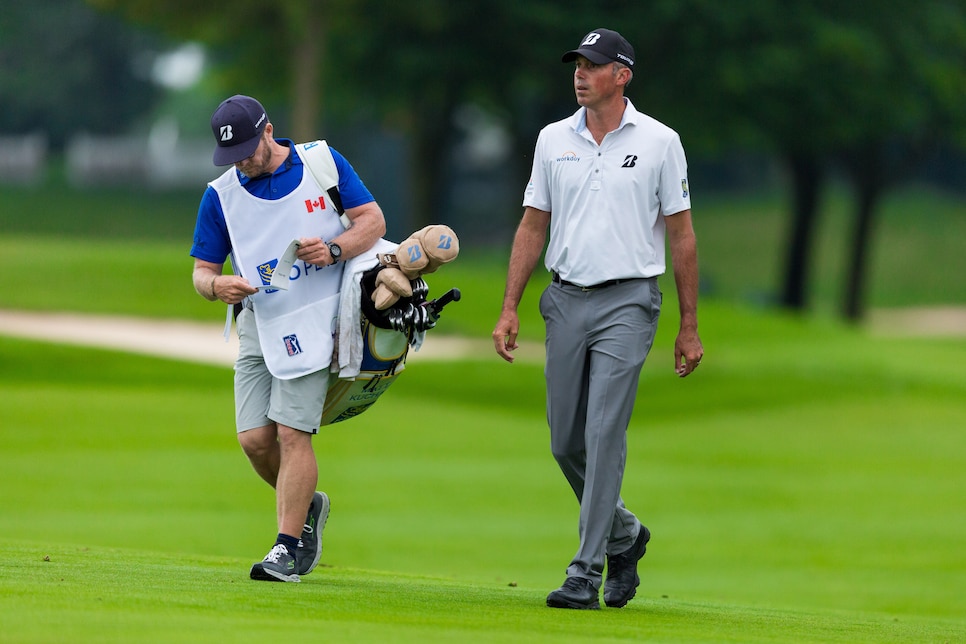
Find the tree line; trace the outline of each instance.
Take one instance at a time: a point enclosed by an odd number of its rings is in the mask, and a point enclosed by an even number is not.
[[[476,104],[500,120],[510,135],[515,174],[526,177],[538,128],[573,111],[575,103],[558,57],[592,27],[619,29],[634,44],[638,60],[628,95],[639,108],[680,131],[690,155],[712,155],[728,149],[766,154],[781,162],[789,179],[788,214],[791,220],[786,246],[781,303],[792,310],[806,309],[812,248],[820,216],[821,196],[835,168],[847,178],[853,199],[852,233],[841,311],[850,320],[861,318],[869,248],[879,203],[887,190],[911,176],[923,159],[939,146],[966,148],[966,4],[961,0],[810,0],[806,3],[789,0],[655,0],[645,3],[623,0],[460,0],[244,0],[197,2],[190,0],[86,0],[104,16],[203,43],[217,56],[216,81],[228,91],[249,93],[290,106],[291,135],[298,139],[315,138],[325,118],[360,118],[388,124],[407,135],[412,157],[406,165],[414,212],[438,220],[437,204],[455,134],[453,120],[461,106]],[[74,7],[76,0],[50,0]]]

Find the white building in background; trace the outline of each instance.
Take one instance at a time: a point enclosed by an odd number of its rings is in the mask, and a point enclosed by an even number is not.
[[[15,136],[0,136],[0,183],[30,185],[41,182],[45,175],[48,151],[48,143],[46,135],[39,133]]]
[[[177,188],[203,185],[224,171],[212,165],[212,143],[208,140],[185,140],[180,137],[178,125],[174,119],[166,118],[154,124],[146,136],[100,137],[79,134],[67,144],[65,159],[68,182],[75,186],[136,185],[158,188]]]

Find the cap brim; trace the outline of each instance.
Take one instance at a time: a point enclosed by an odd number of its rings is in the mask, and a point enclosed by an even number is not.
[[[213,157],[213,162],[215,166],[222,166],[233,165],[250,157],[256,150],[261,139],[261,131],[259,134],[248,141],[232,146],[216,146]]]
[[[583,56],[595,64],[605,64],[614,61],[601,53],[593,50],[579,48],[567,52],[563,55],[561,61],[565,63],[574,61],[579,56]]]

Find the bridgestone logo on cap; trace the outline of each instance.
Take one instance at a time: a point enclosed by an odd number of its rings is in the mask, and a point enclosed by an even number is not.
[[[220,129],[221,141],[228,141],[233,138],[233,134],[231,124],[227,125],[223,125]]]

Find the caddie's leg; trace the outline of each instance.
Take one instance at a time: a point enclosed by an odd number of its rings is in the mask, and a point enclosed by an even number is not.
[[[241,446],[256,473],[272,487],[276,487],[280,467],[281,451],[276,426],[273,422],[271,425],[261,427],[241,432],[237,435]]]
[[[239,354],[235,363],[234,386],[236,413],[236,427],[239,443],[257,474],[271,486],[275,487],[279,469],[280,453],[277,437],[277,425],[267,414],[270,404],[273,385],[273,379],[264,362],[263,355],[259,344],[253,311],[244,307],[236,318],[236,327],[239,339]]]
[[[266,415],[276,423],[280,453],[280,466],[276,491],[279,532],[297,538],[302,533],[308,510],[318,482],[318,466],[312,444],[312,437],[318,430],[326,395],[328,380],[328,370],[324,369],[308,375],[288,380],[273,379],[270,404]]]
[[[311,441],[312,434],[279,424],[278,429],[278,442],[280,446],[281,462],[276,488],[278,527],[279,533],[298,537],[302,532],[307,512],[318,483],[318,467]]]

